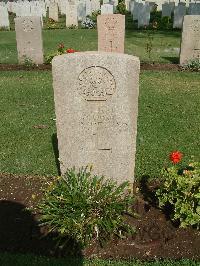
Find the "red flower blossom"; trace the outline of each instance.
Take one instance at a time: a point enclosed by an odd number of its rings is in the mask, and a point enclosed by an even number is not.
[[[75,53],[75,50],[71,48],[70,48],[66,50],[66,53]]]
[[[173,151],[170,155],[170,157],[169,155],[171,162],[172,160],[172,163],[176,164],[180,162],[182,158],[182,153],[178,151]]]

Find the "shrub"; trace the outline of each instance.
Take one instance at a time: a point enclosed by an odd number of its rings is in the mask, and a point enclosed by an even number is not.
[[[160,188],[156,192],[159,202],[159,207],[172,206],[172,220],[178,220],[181,227],[185,227],[190,225],[195,226],[198,228],[200,227],[200,163],[197,162],[191,163],[188,166],[181,168],[175,165],[175,163],[178,163],[178,153],[174,154],[174,165],[164,170]]]
[[[126,8],[125,1],[123,0],[119,0],[118,3],[117,8],[116,6],[117,13],[122,14],[126,14]]]
[[[46,192],[44,198],[39,206],[41,214],[41,224],[47,226],[49,232],[58,233],[58,242],[63,248],[69,239],[73,239],[82,247],[86,245],[94,238],[102,244],[115,235],[120,237],[124,237],[134,232],[133,228],[126,223],[123,214],[128,212],[132,214],[132,210],[130,207],[133,202],[133,197],[128,189],[128,182],[125,182],[118,187],[115,182],[102,176],[91,176],[91,169],[86,168],[80,168],[78,172],[74,169],[68,169],[65,175],[56,180]]]

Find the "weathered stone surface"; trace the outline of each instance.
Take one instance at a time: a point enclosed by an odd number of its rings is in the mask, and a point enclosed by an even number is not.
[[[100,51],[111,52],[115,52],[124,53],[124,48],[125,28],[125,16],[120,14],[114,14],[112,15],[100,15],[97,17],[98,37],[98,50]]]
[[[15,18],[15,27],[17,44],[18,56],[19,63],[24,63],[26,59],[27,60],[31,60],[33,63],[38,64],[42,64],[43,62],[43,50],[42,37],[41,22],[41,18],[39,17],[35,17],[29,16],[27,17],[21,17]]]
[[[180,60],[180,64],[182,65],[187,64],[189,60],[194,59],[199,59],[200,61],[200,15],[186,15],[184,18],[183,24],[182,39],[181,45]]]
[[[59,156],[61,164],[61,172],[65,173],[66,169],[74,166],[78,168],[89,164],[94,166],[94,173],[112,178],[120,182],[127,180],[133,183],[134,177],[134,172],[136,145],[137,123],[139,84],[139,69],[140,63],[138,58],[133,56],[115,53],[89,52],[64,55],[55,57],[52,62],[54,95],[56,116]]]

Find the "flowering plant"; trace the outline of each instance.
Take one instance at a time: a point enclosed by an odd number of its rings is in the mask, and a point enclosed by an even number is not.
[[[51,63],[52,60],[54,56],[65,54],[72,53],[74,53],[78,51],[71,48],[66,49],[65,45],[62,43],[61,42],[58,46],[57,51],[51,54],[46,56],[46,63]]]
[[[159,202],[160,207],[172,206],[172,211],[171,216],[172,220],[178,220],[181,227],[185,227],[191,225],[200,228],[200,162],[194,162],[189,164],[184,167],[178,167],[178,163],[181,161],[182,155],[179,151],[175,151],[170,154],[170,159],[174,165],[162,171],[162,175],[161,186],[156,192]]]

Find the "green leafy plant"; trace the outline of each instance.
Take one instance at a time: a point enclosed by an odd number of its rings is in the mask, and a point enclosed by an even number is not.
[[[57,179],[45,193],[44,198],[39,206],[41,214],[41,225],[47,226],[49,233],[52,232],[58,233],[58,245],[64,247],[67,243],[68,239],[73,239],[82,247],[88,244],[92,239],[96,239],[101,245],[115,235],[119,237],[124,237],[134,232],[134,230],[131,226],[127,224],[123,215],[125,213],[133,214],[131,207],[134,199],[129,188],[129,183],[125,182],[119,186],[113,181],[102,176],[101,177],[91,174],[91,169],[86,168],[82,168],[77,171],[74,169],[68,169],[65,175]]]
[[[189,60],[189,62],[185,65],[183,67],[184,69],[189,70],[196,71],[200,71],[200,59],[198,58],[194,59]]]
[[[93,11],[91,15],[88,16],[88,18],[92,20],[95,24],[96,26],[97,22],[97,16],[101,14],[101,11],[99,10],[95,10],[97,11]]]
[[[153,40],[154,38],[152,34],[150,34],[152,33],[147,31],[147,38],[146,47],[146,51],[148,55],[149,59],[151,59],[151,53],[153,49]]]
[[[126,14],[126,8],[125,1],[123,0],[119,0],[118,3],[117,7],[116,8],[117,13],[122,14]]]
[[[32,67],[36,65],[31,58],[30,58],[26,56],[22,57],[25,59],[23,59],[24,61],[24,65],[27,67]]]
[[[60,43],[57,48],[57,51],[56,51],[45,56],[45,63],[47,64],[51,64],[52,60],[55,56],[65,54],[77,52],[77,51],[71,48],[66,49],[63,43]]]
[[[185,167],[182,168],[175,165],[177,163],[182,159],[178,156],[181,154],[176,151],[171,158],[174,165],[173,166],[163,170],[162,175],[162,179],[160,188],[156,192],[159,202],[159,207],[172,206],[172,214],[171,216],[172,220],[178,220],[181,227],[185,227],[191,225],[200,228],[200,162],[195,162],[191,163]]]

